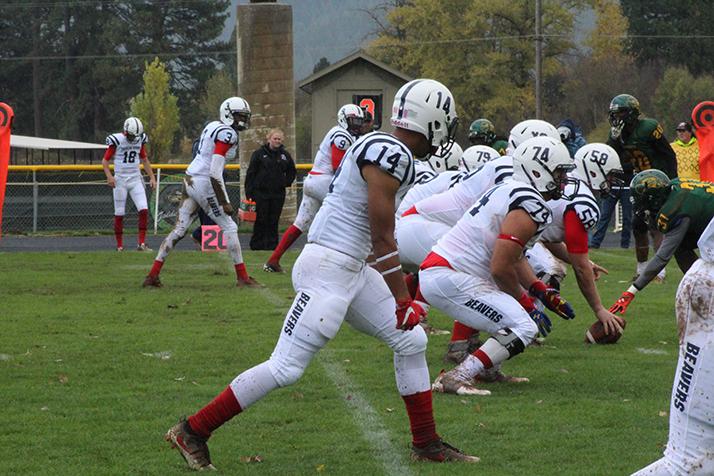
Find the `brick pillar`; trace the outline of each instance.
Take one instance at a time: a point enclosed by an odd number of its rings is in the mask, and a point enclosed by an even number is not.
[[[249,102],[252,111],[251,128],[241,133],[239,149],[241,170],[246,171],[253,151],[264,143],[268,131],[273,128],[281,128],[285,133],[284,145],[296,161],[295,146],[295,106],[293,68],[293,52],[292,9],[290,5],[271,3],[253,3],[237,6],[238,93]],[[294,220],[296,212],[296,189],[294,185],[287,193],[285,205],[281,217],[281,224],[288,225]],[[240,177],[244,185],[244,172]],[[240,193],[244,198],[244,186]]]

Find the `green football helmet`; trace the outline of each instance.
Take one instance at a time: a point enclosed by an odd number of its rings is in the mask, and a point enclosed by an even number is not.
[[[490,146],[496,139],[495,127],[491,121],[487,119],[482,118],[474,121],[470,124],[468,139],[472,145],[485,145]]]
[[[636,209],[641,212],[649,212],[651,217],[655,217],[668,198],[671,190],[671,181],[665,173],[656,169],[650,169],[638,173],[633,178],[630,185],[632,200]]]
[[[616,96],[611,100],[609,108],[609,122],[611,126],[611,134],[614,139],[619,138],[624,128],[635,124],[640,114],[640,107],[639,102],[635,97],[628,94],[621,94]]]

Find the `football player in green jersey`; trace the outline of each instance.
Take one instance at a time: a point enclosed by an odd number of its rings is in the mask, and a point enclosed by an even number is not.
[[[498,151],[500,155],[504,155],[508,144],[507,140],[496,135],[495,128],[492,122],[487,119],[482,118],[474,121],[470,125],[468,138],[472,146],[473,145],[485,145]]]
[[[663,128],[655,119],[640,117],[640,107],[639,102],[635,97],[628,94],[620,94],[613,98],[609,107],[609,121],[611,128],[607,144],[614,148],[619,155],[623,165],[628,162],[632,164],[635,173],[651,169],[657,169],[663,172],[671,179],[677,178],[677,168],[676,155],[663,133]],[[635,241],[638,275],[643,271],[647,263],[649,248],[648,227],[639,215],[634,215],[633,220],[633,233]],[[662,239],[661,235],[655,230],[651,230],[656,249]]]
[[[651,169],[635,174],[630,186],[636,212],[643,216],[663,234],[664,238],[654,257],[630,287],[609,310],[623,314],[637,292],[642,290],[666,265],[674,255],[681,270],[686,273],[698,257],[694,251],[697,247],[697,242],[714,215],[714,183],[685,179],[670,180],[665,173],[658,170]]]

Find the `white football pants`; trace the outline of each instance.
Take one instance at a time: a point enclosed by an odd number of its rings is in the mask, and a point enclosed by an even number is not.
[[[540,242],[536,242],[534,246],[525,253],[527,259],[531,267],[538,278],[547,283],[551,277],[556,279],[561,284],[566,275],[567,271],[566,265],[558,259]]]
[[[303,196],[294,224],[301,232],[306,233],[314,219],[329,189],[329,187],[334,175],[326,174],[308,174],[303,184]]]
[[[235,265],[243,262],[242,253],[238,237],[238,227],[233,218],[225,214],[222,207],[219,203],[212,186],[209,177],[203,177],[185,176],[184,181],[184,197],[179,208],[177,220],[175,227],[161,244],[156,260],[163,261],[178,241],[184,237],[189,227],[195,218],[199,207],[220,227],[224,235],[229,252]]]
[[[269,360],[238,375],[230,385],[241,407],[245,409],[274,389],[294,384],[301,376],[316,353],[335,337],[343,321],[347,321],[353,328],[383,341],[394,351],[394,364],[397,385],[400,395],[410,395],[428,390],[430,383],[425,355],[427,337],[420,325],[409,331],[396,330],[395,301],[381,275],[362,261],[317,244],[307,244],[293,267],[292,276],[296,296],[285,318],[277,344]]]
[[[499,330],[509,328],[527,347],[539,331],[537,326],[516,299],[499,289],[493,281],[477,277],[445,267],[432,267],[419,272],[419,282],[421,292],[429,304],[441,310],[454,319],[474,329],[496,335]]]
[[[398,247],[400,260],[404,269],[411,272],[417,272],[420,266],[432,248],[443,235],[451,229],[448,225],[438,222],[431,221],[417,214],[400,218],[396,224],[396,239]]]
[[[663,458],[636,472],[633,476],[714,475],[714,264],[699,259],[689,270],[679,284],[676,300],[676,312],[680,343],[678,363],[672,390],[669,424],[669,440]]]
[[[113,189],[113,196],[115,216],[124,216],[125,214],[127,195],[130,195],[137,211],[143,210],[148,208],[144,182],[141,175],[134,175],[126,177],[119,175],[115,175],[115,186]]]

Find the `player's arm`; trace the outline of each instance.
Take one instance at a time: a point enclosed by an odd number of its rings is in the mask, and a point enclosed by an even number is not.
[[[549,251],[558,259],[570,265],[570,257],[567,250],[566,245],[562,242],[541,242],[545,248]]]
[[[653,148],[657,156],[663,159],[666,166],[664,171],[670,179],[678,177],[677,168],[677,161],[675,152],[663,133],[662,127],[658,125],[652,134],[653,142]]]
[[[331,146],[331,163],[333,172],[337,170],[340,165],[343,158],[350,145],[346,138],[338,134],[332,141]]]
[[[525,210],[516,209],[509,212],[503,222],[495,244],[491,261],[491,274],[500,289],[518,300],[522,297],[521,281],[519,271],[524,260],[523,250],[526,244],[537,231],[537,225]]]
[[[232,215],[234,211],[230,203],[223,178],[223,172],[225,165],[225,157],[232,144],[216,140],[209,171],[211,185],[219,203],[223,208],[224,212],[229,215]]]
[[[116,183],[109,166],[109,161],[113,159],[116,151],[116,145],[109,145],[103,157],[102,163],[104,172],[106,176],[108,185],[113,188],[115,187]]]
[[[140,160],[143,165],[144,170],[148,177],[149,177],[151,189],[156,189],[156,181],[151,164],[146,153],[145,144],[142,144],[139,154]]]
[[[659,272],[664,269],[683,241],[689,228],[691,221],[690,217],[682,217],[677,224],[664,234],[663,240],[655,255],[648,263],[644,271],[640,274],[632,285],[621,296],[610,309],[610,312],[624,314],[627,308],[634,298],[636,293],[644,289]]]
[[[565,245],[571,265],[573,269],[579,288],[598,320],[603,323],[606,335],[612,332],[622,333],[622,328],[615,315],[608,311],[602,304],[595,282],[595,277],[592,264],[588,256],[588,234],[577,213],[573,210],[568,210],[564,217]]]
[[[463,216],[465,208],[461,206],[456,200],[454,191],[459,185],[453,188],[427,198],[422,199],[409,209],[404,212],[402,216],[407,216],[413,214],[418,214],[428,220],[439,222],[452,226]]]
[[[422,300],[412,300],[404,282],[401,271],[401,266],[394,234],[395,197],[400,185],[397,178],[387,173],[374,164],[366,163],[361,166],[362,176],[367,183],[368,191],[368,212],[374,260],[374,267],[383,277],[397,303],[396,315],[398,328],[409,330],[418,324],[421,317],[426,315],[429,306]]]

